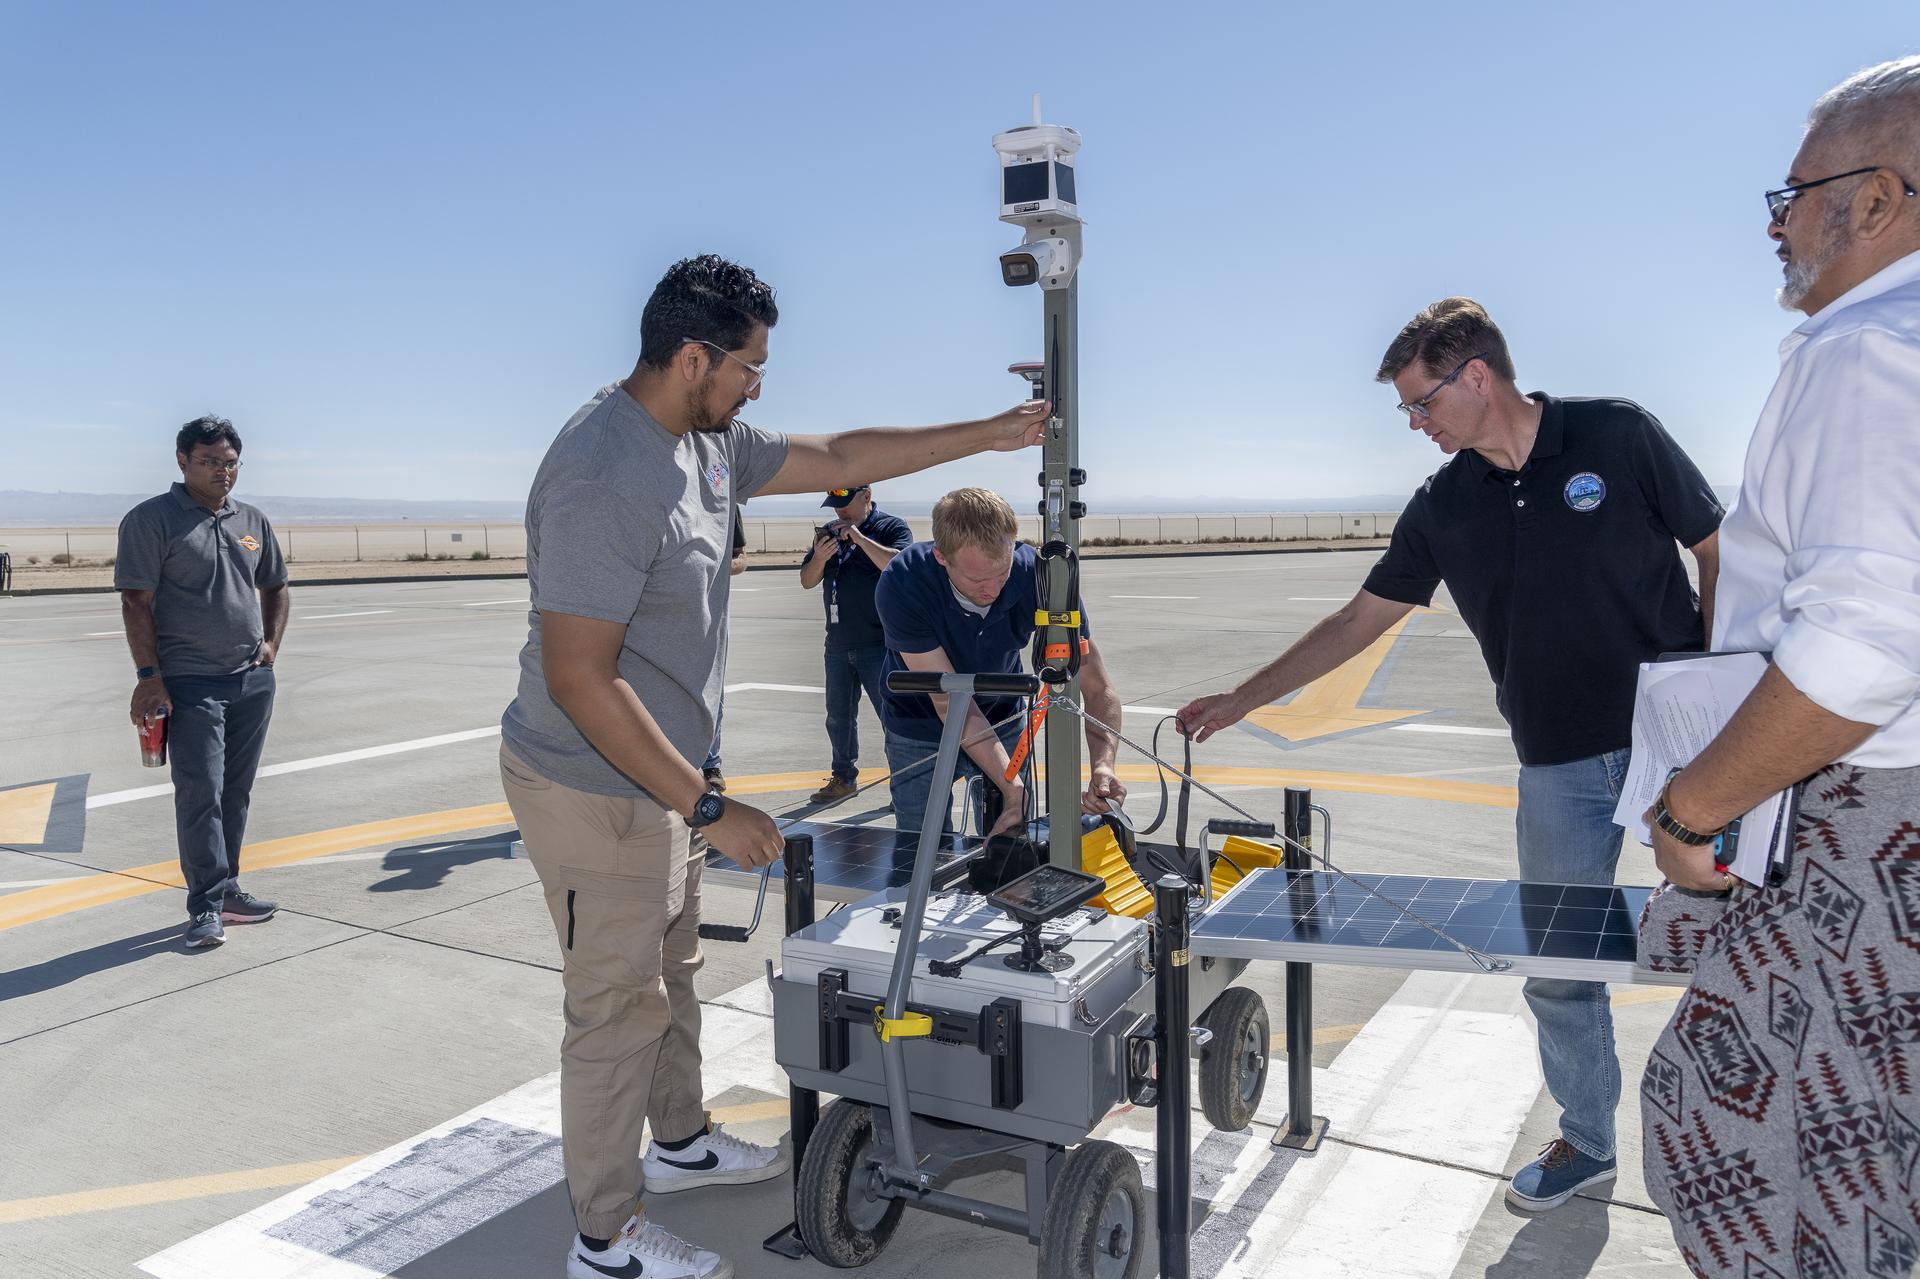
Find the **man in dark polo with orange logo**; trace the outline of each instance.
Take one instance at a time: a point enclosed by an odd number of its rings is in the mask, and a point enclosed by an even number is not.
[[[289,615],[286,567],[269,522],[257,508],[230,499],[240,468],[241,439],[229,421],[208,415],[185,424],[176,437],[176,459],[183,481],[132,509],[120,524],[114,574],[137,681],[130,705],[133,723],[164,715],[173,784],[178,850],[187,890],[188,947],[213,947],[224,941],[223,923],[261,923],[278,908],[241,890],[237,875],[252,786],[262,753],[275,694],[273,665]]]

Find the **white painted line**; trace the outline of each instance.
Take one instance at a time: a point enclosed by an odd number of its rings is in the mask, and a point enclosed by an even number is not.
[[[520,604],[524,605],[530,603],[529,599],[524,598],[504,599],[464,603],[460,606],[467,607],[478,607],[503,604]]]
[[[1117,594],[1107,597],[1111,599],[1144,600],[1196,600],[1200,597],[1188,595],[1135,595]]]
[[[84,638],[96,638],[122,636],[125,634],[124,630],[114,630],[101,632],[85,633],[81,636]]]
[[[500,731],[498,724],[486,727],[275,764],[261,768],[256,776],[263,778],[300,772],[318,768],[399,754],[498,735]],[[89,810],[172,793],[172,783],[89,796],[85,806]]]
[[[732,587],[730,593],[754,593],[759,591],[764,588],[748,588]]]
[[[83,876],[62,876],[62,877],[9,881],[0,882],[0,892],[4,892],[35,887],[49,886],[66,882]]]
[[[741,683],[725,685],[725,692],[746,691],[777,691],[818,694],[824,696],[824,687],[771,683]]]
[[[1177,714],[1176,708],[1128,705],[1123,707],[1123,713],[1130,715],[1140,715],[1163,716]]]
[[[1288,597],[1288,602],[1333,602],[1344,603],[1349,602],[1350,597]]]
[[[381,1279],[470,1229],[485,1226],[485,1220],[438,1220],[434,1215],[437,1205],[427,1202],[393,1222],[416,1255],[397,1259],[392,1246],[385,1251],[386,1270],[376,1270],[320,1253],[268,1233],[316,1205],[314,1201],[331,1193],[336,1204],[351,1200],[355,1187],[399,1163],[425,1143],[447,1137],[483,1120],[557,1138],[560,1133],[558,1072],[543,1076],[397,1145],[360,1160],[273,1201],[140,1261],[137,1268],[160,1279]],[[702,1006],[703,1083],[710,1098],[743,1086],[779,1095],[785,1092],[784,1074],[774,1062],[770,1019],[714,1002]],[[462,1181],[479,1182],[500,1169],[485,1167],[461,1167]],[[517,1205],[509,1201],[492,1204],[495,1216]],[[522,1188],[529,1197],[546,1187]]]
[[[1509,730],[1465,726],[1419,723],[1387,725],[1392,731],[1492,737],[1505,739],[1510,737]]]
[[[311,622],[315,621],[389,614],[395,611],[391,609],[376,609],[363,611],[305,616],[296,616],[294,620]]]

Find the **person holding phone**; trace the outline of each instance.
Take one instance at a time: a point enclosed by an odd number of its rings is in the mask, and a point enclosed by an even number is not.
[[[815,539],[800,567],[800,583],[806,590],[821,588],[825,615],[825,651],[826,728],[831,750],[831,771],[828,781],[809,798],[814,805],[831,805],[846,799],[858,790],[858,716],[862,689],[879,715],[882,711],[881,677],[886,655],[885,635],[875,607],[875,592],[883,569],[914,540],[907,523],[878,509],[870,485],[829,491],[821,506],[834,510],[836,518],[815,528]]]

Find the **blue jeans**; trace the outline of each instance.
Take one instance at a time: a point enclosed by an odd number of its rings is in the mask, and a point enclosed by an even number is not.
[[[861,692],[863,688],[877,715],[881,712],[883,703],[881,679],[886,653],[885,645],[825,649],[826,727],[832,750],[832,776],[848,781],[856,781],[858,772],[858,716]]]
[[[1524,881],[1612,885],[1625,833],[1612,819],[1628,769],[1629,749],[1623,749],[1559,765],[1521,767],[1518,782],[1517,840],[1520,876]],[[1615,1156],[1615,1111],[1621,1095],[1621,1077],[1606,984],[1529,978],[1524,995],[1537,1021],[1542,1072],[1551,1095],[1561,1108],[1561,1136],[1576,1148],[1596,1160]]]
[[[889,783],[896,828],[902,832],[917,833],[922,827],[930,800],[935,765],[930,762],[919,768],[911,767],[937,753],[938,741],[919,741],[887,731],[884,735],[885,750],[890,771]],[[955,775],[960,780],[984,776],[963,749],[959,754]],[[998,731],[1002,743],[1011,751],[1023,727],[1023,721],[1017,720]],[[953,832],[951,793],[941,796],[945,811],[942,830]]]
[[[225,894],[238,888],[240,856],[250,805],[250,795],[265,742],[275,694],[276,680],[271,667],[256,667],[237,674],[218,676],[163,676],[172,707],[168,725],[168,756],[173,783],[178,851],[186,887],[188,916],[220,909]]]

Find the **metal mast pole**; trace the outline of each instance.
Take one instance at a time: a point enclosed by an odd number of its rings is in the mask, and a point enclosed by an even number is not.
[[[1043,542],[1064,542],[1070,555],[1077,556],[1083,507],[1078,491],[1085,478],[1078,457],[1077,306],[1077,276],[1064,288],[1044,291],[1045,389],[1053,405],[1053,417],[1043,449],[1041,522]],[[1046,722],[1046,788],[1049,823],[1049,862],[1078,869],[1080,865],[1080,786],[1082,741],[1078,721],[1058,705],[1049,707]],[[1050,576],[1044,608],[1058,613],[1079,606],[1068,598],[1068,574],[1058,571]],[[1077,671],[1064,686],[1055,687],[1052,695],[1079,698],[1079,681]],[[1068,642],[1077,645],[1082,637],[1077,629],[1068,634]]]

